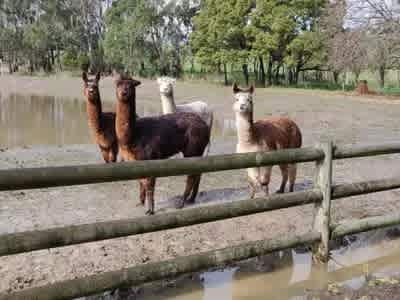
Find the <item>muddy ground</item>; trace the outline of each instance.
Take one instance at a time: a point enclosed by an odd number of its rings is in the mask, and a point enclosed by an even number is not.
[[[289,209],[179,229],[75,246],[46,250],[0,258],[0,294],[49,283],[171,258],[261,239],[278,239],[288,235],[297,235],[311,230],[312,218],[312,206]],[[338,143],[378,143],[398,140],[399,132],[400,102],[389,99],[365,99],[339,93],[282,89],[261,89],[256,91],[256,118],[271,115],[288,115],[298,123],[304,134],[304,146],[310,146],[327,137]],[[0,193],[0,234],[126,218],[143,215],[143,209],[136,207],[138,194],[136,182],[121,182],[74,187]],[[27,144],[13,145],[0,145],[0,169],[96,163],[102,163],[97,146],[88,144],[36,145]],[[236,139],[233,124],[231,89],[207,84],[177,82],[176,101],[200,99],[206,101],[214,108],[217,120],[213,135],[211,154],[234,153]],[[0,76],[0,91],[3,101],[12,94],[62,97],[66,101],[73,99],[83,102],[81,81],[77,78],[37,78]],[[400,176],[399,155],[382,156],[384,157],[339,161],[334,164],[335,183],[351,182],[396,176]],[[394,191],[335,201],[333,208],[333,222],[345,219],[354,219],[391,213],[400,209],[399,191]],[[196,205],[203,205],[226,201],[238,201],[248,196],[244,171],[230,171],[204,175]],[[158,213],[172,209],[176,198],[183,191],[184,181],[183,176],[158,180],[156,192],[156,209]],[[161,110],[155,81],[144,80],[137,92],[138,110],[139,115],[157,114]],[[314,164],[304,164],[299,167],[299,173],[296,190],[312,187]],[[108,107],[113,108],[114,90],[112,80],[108,78],[101,82],[102,96]],[[271,190],[276,190],[279,183],[279,175],[274,173]],[[31,126],[32,136],[43,134],[43,129]],[[82,122],[82,132],[88,133]],[[22,119],[31,117],[28,112]]]
[[[306,299],[313,300],[385,300],[389,299],[394,300],[400,300],[400,279],[395,277],[379,277],[377,278],[369,278],[365,284],[360,288],[356,291],[342,286],[342,285],[333,283],[328,285],[328,287],[324,290],[317,290],[308,292]]]

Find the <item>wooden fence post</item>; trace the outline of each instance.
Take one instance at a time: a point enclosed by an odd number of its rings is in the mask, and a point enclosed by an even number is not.
[[[330,216],[331,198],[332,170],[333,148],[331,141],[318,144],[317,147],[324,151],[325,158],[316,162],[316,187],[321,190],[323,196],[323,200],[315,205],[315,212],[314,229],[321,234],[321,241],[314,250],[313,256],[315,261],[325,263],[329,260],[329,251],[330,229]]]

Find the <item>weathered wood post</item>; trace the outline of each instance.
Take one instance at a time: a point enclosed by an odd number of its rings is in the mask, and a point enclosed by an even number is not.
[[[314,229],[321,234],[321,242],[315,247],[313,255],[315,261],[325,263],[328,261],[329,257],[330,224],[331,191],[332,177],[332,170],[333,148],[331,140],[317,145],[324,153],[324,159],[320,160],[316,162],[316,188],[320,189],[323,196],[323,200],[315,205],[315,212]]]

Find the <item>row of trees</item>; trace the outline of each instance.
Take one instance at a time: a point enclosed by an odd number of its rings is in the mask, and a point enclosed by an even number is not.
[[[42,70],[48,72],[90,65],[94,68],[103,70],[122,69],[144,76],[152,76],[156,74],[170,74],[179,78],[185,70],[193,72],[199,68],[206,72],[221,72],[227,84],[232,70],[241,70],[246,83],[252,75],[262,84],[278,84],[283,80],[293,84],[297,83],[300,75],[307,71],[330,72],[334,80],[338,81],[339,75],[351,72],[357,77],[365,69],[378,71],[381,85],[384,86],[386,70],[399,68],[400,58],[400,21],[395,9],[384,0],[284,0],[113,0],[0,0],[0,59],[9,66],[10,73],[22,67],[32,72]]]
[[[89,59],[96,63],[103,56],[100,44],[104,31],[104,10],[111,5],[111,1],[89,0],[0,0],[0,57],[8,66],[10,72],[16,72],[22,65],[32,72],[41,69],[47,72],[52,72],[55,68],[60,69],[64,66],[71,67],[77,67],[79,63],[88,63]]]

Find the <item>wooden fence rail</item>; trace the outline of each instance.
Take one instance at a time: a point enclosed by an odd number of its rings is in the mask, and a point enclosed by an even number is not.
[[[204,206],[150,216],[141,217],[130,219],[69,226],[60,228],[56,228],[0,235],[0,255],[7,255],[37,250],[83,243],[158,231],[163,230],[215,221],[269,211],[318,202],[322,199],[321,191],[317,190],[308,191],[276,195],[266,198],[253,199],[250,201],[240,201],[223,204]]]
[[[315,187],[311,190],[230,203],[198,207],[146,217],[70,226],[65,227],[0,235],[0,256],[30,251],[76,244],[157,231],[209,222],[308,204],[315,204],[314,231],[301,236],[287,237],[277,241],[266,240],[237,245],[223,249],[177,258],[167,261],[134,266],[130,268],[52,284],[20,291],[10,294],[0,294],[0,299],[69,299],[93,294],[123,286],[128,286],[175,276],[180,274],[199,271],[224,264],[257,256],[303,244],[317,243],[315,257],[322,261],[327,261],[329,254],[329,240],[342,236],[400,224],[400,214],[367,218],[330,225],[330,214],[331,201],[336,199],[400,188],[400,178],[392,178],[348,184],[332,185],[332,160],[388,154],[400,153],[400,143],[396,143],[367,146],[348,146],[336,147],[330,142],[324,142],[313,148],[293,149],[264,153],[254,153],[214,156],[203,158],[175,159],[160,161],[130,162],[117,164],[7,170],[0,171],[0,191],[77,185],[137,179],[150,176],[161,177],[238,169],[287,163],[316,162],[317,169]]]
[[[56,187],[121,181],[130,180],[134,180],[146,177],[163,177],[203,173],[239,169],[261,166],[270,166],[282,163],[309,162],[322,159],[324,154],[320,149],[312,148],[303,148],[301,149],[291,149],[272,152],[255,153],[209,156],[209,157],[144,161],[129,162],[109,164],[85,165],[61,167],[33,168],[5,170],[0,170],[0,191]]]

